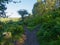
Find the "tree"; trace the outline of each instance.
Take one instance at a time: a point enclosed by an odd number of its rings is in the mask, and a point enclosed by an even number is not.
[[[51,9],[53,9],[56,5],[56,0],[45,0],[45,2],[46,8]]]
[[[45,13],[45,8],[43,3],[42,2],[38,2],[36,3],[35,3],[32,11],[33,15],[42,15],[43,13],[44,11]]]
[[[24,20],[24,16],[28,14],[28,12],[27,11],[23,9],[24,10],[19,10],[18,12],[21,16],[23,22]]]
[[[56,5],[56,0],[51,1],[53,0],[37,0],[37,3],[35,3],[33,8],[32,13],[35,15],[43,15],[43,14],[48,12],[49,11],[54,9]]]
[[[40,45],[56,45],[54,44],[59,45],[60,45],[60,8],[58,8],[52,11],[50,12],[52,13],[48,12],[51,14],[47,15],[42,15],[41,21],[42,20],[40,24],[41,24],[40,27],[40,29],[37,34],[38,38],[38,40],[40,43]]]
[[[8,4],[10,2],[16,3],[20,3],[21,1],[16,2],[18,1],[8,0],[0,0],[0,17],[7,17],[5,12],[6,8],[7,10],[6,3]]]
[[[0,0],[0,17],[6,17],[5,9],[6,10],[7,9],[6,4],[7,3],[13,1],[11,0]]]
[[[0,4],[0,17],[6,17],[5,10],[7,9],[4,4]]]

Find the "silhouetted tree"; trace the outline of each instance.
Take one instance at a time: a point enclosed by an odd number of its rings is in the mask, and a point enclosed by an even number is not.
[[[21,16],[23,22],[24,20],[24,16],[28,14],[28,12],[27,11],[23,9],[24,10],[19,10],[18,12]]]

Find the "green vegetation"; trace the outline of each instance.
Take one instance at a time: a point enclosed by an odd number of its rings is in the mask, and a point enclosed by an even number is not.
[[[31,31],[38,25],[40,25],[40,28],[38,32],[37,33],[37,38],[40,44],[41,45],[60,45],[60,7],[52,7],[52,10],[51,7],[45,8],[44,9],[45,5],[38,2],[38,3],[35,4],[33,10],[33,15],[32,15],[28,18],[25,19],[25,23],[27,26]],[[41,4],[41,5],[40,6],[40,4]],[[47,6],[48,6],[48,5],[47,4]],[[49,10],[46,10],[47,9]]]
[[[24,30],[23,26],[25,26],[31,31],[33,31],[39,24],[40,28],[40,30],[38,27],[38,32],[36,33],[37,37],[38,42],[39,40],[40,45],[60,45],[60,7],[58,6],[60,6],[58,2],[55,0],[51,1],[51,0],[48,1],[48,0],[41,1],[43,0],[38,1],[40,0],[37,0],[38,2],[34,4],[34,6],[32,12],[33,14],[32,15],[28,14],[28,12],[25,10],[19,10],[18,12],[21,16],[23,18],[0,18],[0,45],[2,45],[2,43],[7,43],[4,45],[10,45],[8,44],[13,45],[12,41],[13,43],[15,40],[19,40],[19,39],[22,35],[23,33],[24,35]],[[29,16],[25,16],[27,13],[28,15]],[[56,5],[57,4],[59,5]],[[8,34],[10,35],[7,35]],[[9,40],[11,41],[8,41]]]
[[[6,45],[13,45],[11,44],[15,41],[13,40],[19,40],[19,39],[22,35],[23,33],[24,35],[24,30],[22,25],[18,25],[20,24],[18,22],[20,21],[15,21],[15,22],[11,20],[10,21],[2,22],[0,20],[0,45],[2,45],[1,42],[4,43],[4,41],[7,42]],[[9,42],[9,40],[10,40],[10,41]],[[12,41],[13,41],[13,42],[12,43]]]
[[[41,19],[40,16],[35,15],[37,16],[30,15],[32,16],[25,18],[24,23],[28,28],[30,31],[34,30],[34,28],[37,28],[35,27],[39,25],[41,21],[39,20]]]
[[[41,22],[40,30],[38,31],[37,36],[39,41],[41,45],[60,45],[59,43],[60,41],[60,8],[57,9],[53,10],[55,11],[51,11],[51,14],[49,11],[49,15],[43,15],[41,18],[42,21]]]

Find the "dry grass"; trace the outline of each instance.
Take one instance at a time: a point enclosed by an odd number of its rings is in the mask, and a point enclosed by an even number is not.
[[[21,18],[0,18],[0,21],[5,22],[10,21],[11,20],[15,22],[21,20]]]

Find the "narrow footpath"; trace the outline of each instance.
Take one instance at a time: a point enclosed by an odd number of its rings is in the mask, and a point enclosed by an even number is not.
[[[37,26],[31,33],[26,26],[24,26],[25,34],[27,36],[27,40],[26,38],[24,45],[39,45],[38,41],[37,40],[36,34],[39,28],[39,26]]]

